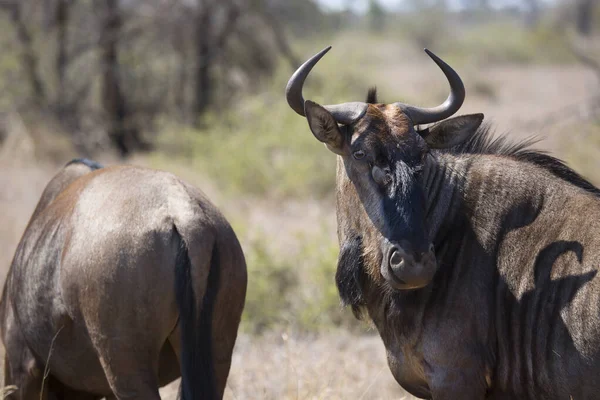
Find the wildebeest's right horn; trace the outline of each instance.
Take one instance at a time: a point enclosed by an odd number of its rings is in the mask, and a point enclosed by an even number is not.
[[[286,96],[289,106],[300,115],[305,117],[304,106],[305,101],[302,94],[303,83],[316,63],[331,49],[331,45],[319,52],[308,60],[297,69],[288,82],[286,89]],[[324,106],[332,115],[337,122],[341,124],[351,124],[363,116],[367,109],[367,104],[362,102],[351,102],[334,105],[330,105]]]
[[[428,49],[424,49],[426,52],[440,68],[448,80],[451,90],[449,95],[445,102],[438,106],[433,108],[421,108],[401,103],[393,103],[402,109],[411,119],[414,125],[433,123],[448,118],[459,110],[463,103],[465,98],[465,89],[462,81],[459,75],[447,64]]]

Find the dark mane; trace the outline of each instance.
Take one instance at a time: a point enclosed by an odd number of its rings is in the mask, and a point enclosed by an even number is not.
[[[568,166],[561,160],[551,156],[543,151],[531,149],[531,146],[540,141],[539,138],[533,137],[519,141],[512,141],[505,135],[494,137],[489,125],[482,125],[477,131],[469,140],[445,151],[454,154],[489,154],[505,156],[524,162],[534,164],[547,170],[557,177],[600,197],[600,189],[594,185]]]
[[[378,102],[377,97],[377,91],[376,87],[373,87],[368,90],[367,98],[366,99],[366,103],[371,104],[375,104]]]
[[[103,166],[95,161],[84,158],[76,158],[66,163],[65,167],[70,165],[73,164],[83,164],[90,168],[91,170],[95,170],[103,168]]]

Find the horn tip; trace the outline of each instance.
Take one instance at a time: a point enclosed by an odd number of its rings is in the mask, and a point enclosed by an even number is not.
[[[446,62],[444,61],[434,53],[428,49],[425,48],[424,50],[426,53],[438,66],[443,67],[444,65],[447,66]]]
[[[432,58],[437,58],[437,56],[431,51],[427,48],[424,48],[424,52]]]

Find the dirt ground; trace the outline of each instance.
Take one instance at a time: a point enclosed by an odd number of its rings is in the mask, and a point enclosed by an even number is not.
[[[240,335],[236,348],[226,398],[234,399],[411,399],[397,387],[386,365],[384,348],[376,335],[354,336],[344,332],[334,331],[320,336],[300,337],[288,332],[273,332],[263,337]],[[593,75],[581,67],[533,66],[501,66],[472,72],[474,78],[466,84],[471,93],[462,112],[484,112],[496,125],[499,132],[510,130],[516,137],[539,133],[549,139],[540,146],[552,150],[560,156],[566,153],[562,146],[565,135],[577,140],[577,131],[571,127],[581,118],[585,118],[585,102],[596,86]],[[46,183],[57,169],[57,164],[38,163],[29,143],[24,139],[11,142],[10,148],[0,149],[0,278],[2,282],[21,234]],[[273,222],[273,240],[294,241],[299,230],[309,230],[315,220],[329,214],[333,226],[332,205],[316,203],[296,203],[288,209],[274,208],[267,203],[239,206],[233,199],[215,202],[225,208],[225,214],[234,214],[239,207],[248,218],[260,220],[267,214]],[[391,86],[386,91],[419,98],[421,88],[431,88],[444,82],[429,79],[438,75],[434,66],[415,64],[388,65],[381,70],[378,81],[388,78]],[[176,399],[176,385],[170,385],[161,391],[164,399]],[[293,228],[288,232],[279,228],[284,224]],[[429,97],[423,97],[423,104],[434,100]],[[440,94],[435,97],[446,96],[439,91],[422,90]],[[427,60],[424,55],[410,59]],[[490,86],[477,87],[480,81]],[[134,161],[144,164],[144,158]]]

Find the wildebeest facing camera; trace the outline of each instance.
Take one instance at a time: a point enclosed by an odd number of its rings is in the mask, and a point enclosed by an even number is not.
[[[600,389],[591,377],[600,372],[600,343],[593,339],[600,333],[599,306],[588,301],[600,293],[597,274],[600,257],[597,240],[600,228],[593,221],[600,216],[600,190],[561,161],[531,148],[532,141],[511,142],[505,135],[493,139],[488,126],[481,126],[483,113],[451,117],[463,104],[466,89],[456,71],[431,52],[425,50],[445,74],[451,89],[445,103],[429,109],[400,103],[377,103],[375,91],[370,90],[366,101],[323,106],[303,98],[303,85],[313,67],[330,50],[330,46],[306,61],[291,77],[286,88],[288,105],[306,119],[312,134],[337,156],[336,206],[340,252],[336,280],[342,302],[351,306],[355,315],[368,315],[380,334],[387,351],[388,364],[398,384],[417,397],[438,399],[529,398],[590,398]],[[586,210],[584,214],[572,214],[575,209]]]

